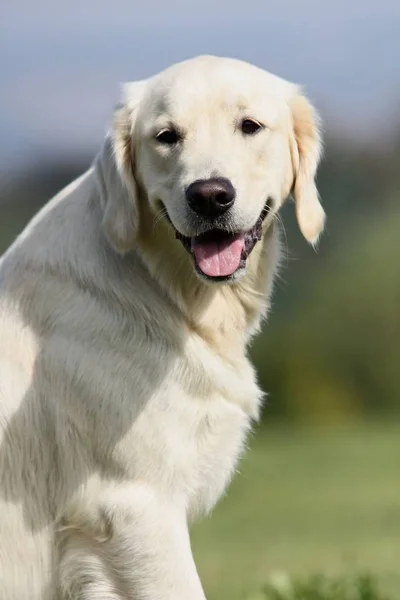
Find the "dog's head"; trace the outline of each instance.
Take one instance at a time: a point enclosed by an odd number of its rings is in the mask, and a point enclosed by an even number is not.
[[[296,86],[241,61],[211,57],[201,57],[177,64],[151,79],[124,85],[123,103],[116,113],[114,123],[105,173],[105,188],[109,187],[105,204],[104,225],[107,236],[117,250],[125,252],[133,248],[143,226],[143,218],[163,219],[174,231],[179,244],[192,255],[194,268],[201,277],[215,281],[236,279],[246,271],[246,263],[254,247],[288,195],[293,192],[299,226],[306,239],[314,245],[324,226],[324,213],[320,204],[314,180],[321,151],[321,143],[315,111]]]

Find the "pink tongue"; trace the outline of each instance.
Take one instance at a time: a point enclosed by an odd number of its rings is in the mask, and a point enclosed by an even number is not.
[[[232,275],[240,266],[241,255],[244,245],[244,234],[242,233],[225,240],[209,241],[196,238],[192,238],[191,243],[191,248],[195,256],[198,266],[204,274],[211,277]]]

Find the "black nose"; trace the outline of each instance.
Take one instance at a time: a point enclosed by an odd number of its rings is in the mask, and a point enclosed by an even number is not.
[[[191,209],[200,215],[207,217],[216,217],[227,211],[234,203],[236,193],[232,183],[227,179],[218,177],[205,180],[197,180],[190,184],[186,191],[186,197]]]

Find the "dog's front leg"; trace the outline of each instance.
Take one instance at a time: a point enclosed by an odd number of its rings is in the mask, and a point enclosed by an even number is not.
[[[190,541],[183,503],[164,497],[143,486],[118,486],[102,494],[102,498],[82,498],[68,511],[62,529],[60,564],[60,597],[70,600],[205,600],[191,550]]]

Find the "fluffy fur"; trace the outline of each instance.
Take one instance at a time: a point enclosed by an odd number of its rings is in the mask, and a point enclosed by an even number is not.
[[[210,511],[228,485],[253,420],[258,416],[262,396],[245,348],[267,310],[279,252],[275,213],[293,190],[299,227],[308,241],[314,244],[322,230],[324,217],[314,182],[320,151],[320,138],[313,109],[297,87],[246,63],[228,59],[201,57],[174,66],[147,81],[125,84],[122,103],[116,112],[113,127],[92,167],[53,199],[29,224],[0,262],[0,591],[2,600],[199,600],[205,598],[191,553],[188,529],[191,520]],[[194,236],[200,232],[185,203],[184,190],[193,180],[216,175],[230,178],[237,192],[231,226],[243,230],[254,225],[268,196],[273,206],[264,222],[262,239],[253,249],[242,277],[227,283],[207,283],[196,274],[192,258],[173,233]],[[180,147],[168,148],[156,143],[156,132],[172,123],[185,134]],[[236,125],[242,117],[258,119],[266,127],[256,135],[245,138]]]

